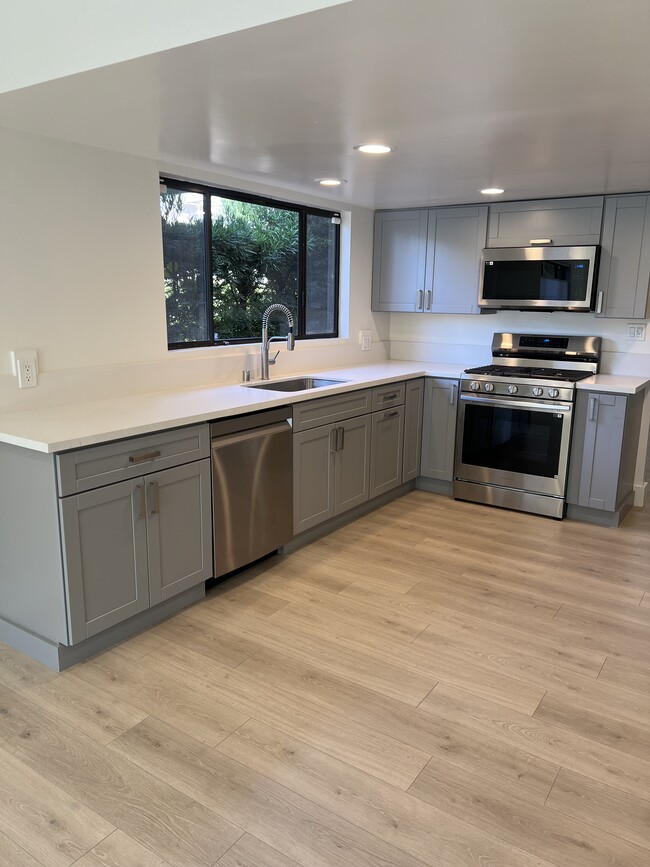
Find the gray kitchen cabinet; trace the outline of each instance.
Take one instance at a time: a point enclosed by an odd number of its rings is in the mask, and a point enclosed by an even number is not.
[[[68,452],[58,457],[60,492],[69,494],[59,499],[60,527],[68,618],[69,644],[75,644],[209,579],[212,573],[210,461],[207,424]],[[180,465],[161,470],[172,462]]]
[[[293,438],[294,505],[294,535],[316,526],[326,520],[368,500],[369,493],[370,437],[370,416],[366,414],[334,423],[300,431]]]
[[[422,446],[420,475],[427,478],[448,481],[453,481],[455,432],[457,409],[458,381],[440,378],[426,378],[425,385],[422,436]]]
[[[486,241],[488,206],[476,206],[433,209],[429,211],[424,300],[424,311],[434,313],[479,313],[478,296],[481,255]]]
[[[370,471],[370,498],[383,494],[399,486],[402,482],[403,445],[404,439],[404,405],[377,412],[372,414]]]
[[[418,478],[420,472],[424,387],[424,379],[417,379],[406,382],[404,425],[404,439],[402,469],[402,483]]]
[[[625,195],[606,197],[604,210],[601,255],[597,293],[596,315],[609,318],[640,319],[650,318],[650,195]]]
[[[426,210],[410,210],[406,211],[380,211],[375,214],[373,262],[372,310],[392,312],[412,312],[423,310],[428,214]]]
[[[487,206],[463,206],[413,211],[377,212],[375,216],[372,310],[392,312],[478,313],[477,305],[481,252],[485,243],[488,212]]]
[[[600,196],[516,202],[493,203],[489,207],[487,247],[523,247],[544,239],[555,246],[582,245],[592,245],[600,243],[604,197]]]
[[[627,395],[578,391],[576,402],[567,489],[567,498],[570,516],[572,506],[609,513],[617,513],[614,523],[618,523],[633,503],[634,491],[634,476],[642,412],[643,394]]]

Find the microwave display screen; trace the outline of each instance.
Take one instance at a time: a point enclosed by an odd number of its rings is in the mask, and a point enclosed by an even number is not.
[[[502,261],[485,261],[482,297],[486,301],[515,302],[526,301],[549,301],[561,304],[568,304],[588,301],[587,292],[590,263],[588,259],[579,260],[546,259],[542,260]]]

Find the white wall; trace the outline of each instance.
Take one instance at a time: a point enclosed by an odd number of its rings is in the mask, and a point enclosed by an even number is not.
[[[242,189],[239,181],[173,166],[161,166],[150,160],[18,132],[0,129],[0,187],[3,193],[3,207],[0,211],[0,260],[3,264],[0,288],[0,411],[107,397],[126,392],[135,393],[238,381],[245,366],[257,373],[259,347],[219,347],[171,352],[167,351],[158,186],[159,170]],[[373,212],[356,208],[344,214],[341,288],[345,330],[337,341],[300,341],[296,353],[280,355],[278,373],[342,365],[386,358],[389,316],[370,312]],[[9,350],[26,348],[37,349],[41,374],[37,389],[19,390],[10,370]],[[358,329],[372,329],[375,340],[371,353],[360,353]],[[295,197],[286,191],[249,184],[244,188],[287,200]],[[314,197],[304,202],[331,208],[333,202]]]
[[[627,321],[597,318],[592,313],[534,313],[501,311],[495,314],[481,315],[455,315],[391,314],[390,324],[391,358],[420,360],[444,360],[470,365],[484,364],[490,362],[492,334],[497,331],[589,335],[601,336],[603,340],[602,372],[607,373],[650,376],[650,328],[646,340],[642,342],[626,341]]]

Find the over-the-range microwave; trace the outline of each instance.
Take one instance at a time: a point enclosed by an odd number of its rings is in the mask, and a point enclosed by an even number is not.
[[[490,309],[587,312],[594,309],[596,274],[600,248],[596,246],[577,246],[563,247],[541,246],[534,247],[484,249],[482,257],[479,296],[479,307]]]

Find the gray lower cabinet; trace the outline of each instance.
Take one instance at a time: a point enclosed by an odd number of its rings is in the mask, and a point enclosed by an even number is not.
[[[211,578],[212,573],[210,461],[205,458],[170,468],[151,472],[61,498],[59,504],[65,587],[67,601],[69,641],[73,645]],[[111,446],[96,447],[103,460]]]
[[[634,476],[641,420],[643,395],[628,395],[579,391],[576,402],[567,491],[567,504],[590,509],[613,513],[632,505],[634,489]]]
[[[597,290],[596,316],[612,318],[650,319],[650,195],[627,195],[606,197],[603,223],[601,257]]]
[[[370,498],[378,496],[399,486],[402,481],[402,473],[404,430],[404,405],[390,409],[372,413],[370,476]]]
[[[294,485],[294,531],[296,535],[319,524],[328,519],[368,500],[369,494],[370,432],[370,416],[366,414],[331,424],[321,426],[295,433],[293,439]]]
[[[372,310],[392,312],[459,313],[478,313],[478,294],[481,252],[485,243],[488,214],[488,206],[463,206],[459,207],[402,211],[378,211],[375,216],[372,305]]]
[[[455,433],[457,409],[458,380],[439,378],[426,378],[425,384],[420,475],[428,478],[446,481],[453,481]]]
[[[402,482],[406,482],[417,478],[420,474],[424,386],[424,379],[406,381],[404,428],[404,438],[402,468]]]

